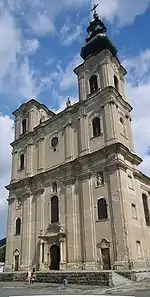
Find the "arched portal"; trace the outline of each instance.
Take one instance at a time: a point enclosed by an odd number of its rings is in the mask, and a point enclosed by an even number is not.
[[[59,270],[60,258],[60,247],[57,245],[52,245],[50,249],[50,255],[51,259],[50,270]]]

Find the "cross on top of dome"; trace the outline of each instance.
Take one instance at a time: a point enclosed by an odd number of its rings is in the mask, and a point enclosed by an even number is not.
[[[98,16],[96,11],[96,7],[97,8],[99,4],[94,4],[93,8],[92,8],[91,12],[95,12],[93,14],[94,19]]]

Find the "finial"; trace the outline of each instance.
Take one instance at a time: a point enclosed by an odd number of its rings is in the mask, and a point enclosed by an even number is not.
[[[93,14],[94,19],[95,18],[98,16],[96,11],[96,7],[97,8],[99,4],[94,4],[93,8],[92,8],[91,12],[95,12]]]
[[[71,106],[71,102],[69,96],[68,99],[66,103],[66,106],[67,108]]]

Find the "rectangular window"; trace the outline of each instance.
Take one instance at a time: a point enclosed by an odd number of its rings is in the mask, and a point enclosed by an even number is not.
[[[137,219],[137,216],[136,205],[132,203],[132,217],[133,219]]]
[[[141,245],[140,241],[136,241],[136,249],[137,255],[137,259],[141,259],[142,257],[141,249]]]
[[[133,185],[133,181],[132,176],[128,175],[128,185],[130,189],[134,189]]]

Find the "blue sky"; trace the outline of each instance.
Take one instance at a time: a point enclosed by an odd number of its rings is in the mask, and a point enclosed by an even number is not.
[[[85,41],[87,27],[91,16],[90,9],[94,3],[99,3],[98,12],[100,16],[107,26],[109,36],[118,49],[118,55],[123,65],[127,68],[128,74],[126,78],[126,93],[130,102],[134,108],[132,125],[136,152],[144,159],[141,168],[145,173],[150,175],[150,158],[149,154],[150,122],[150,42],[149,34],[150,20],[150,0],[90,0],[31,0],[0,0],[0,116],[0,190],[0,239],[5,233],[7,214],[7,206],[6,199],[8,194],[4,187],[9,183],[11,166],[11,149],[9,145],[13,138],[13,121],[12,112],[21,104],[29,99],[34,98],[45,104],[51,109],[57,111],[61,110],[65,107],[65,103],[68,95],[74,103],[78,100],[78,93],[77,80],[73,70],[82,60],[80,57],[80,49]]]

